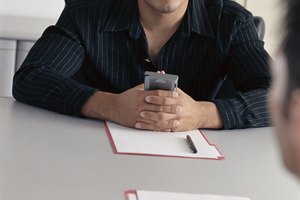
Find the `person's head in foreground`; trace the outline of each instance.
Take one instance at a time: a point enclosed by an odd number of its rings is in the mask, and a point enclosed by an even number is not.
[[[283,21],[286,25],[286,35],[281,46],[279,55],[276,61],[273,65],[273,84],[269,99],[271,106],[271,112],[274,124],[275,125],[285,164],[289,170],[300,178],[300,11],[300,0],[286,0],[287,10],[285,18]]]

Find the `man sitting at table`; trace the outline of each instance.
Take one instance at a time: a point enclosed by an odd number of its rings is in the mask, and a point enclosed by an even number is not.
[[[113,121],[125,126],[158,131],[181,131],[199,128],[229,129],[267,126],[269,121],[266,105],[266,93],[270,80],[268,61],[269,57],[258,37],[251,13],[235,2],[222,0],[69,0],[56,25],[48,28],[34,46],[14,78],[13,95],[17,100],[57,112]],[[157,90],[153,91],[143,91],[142,86],[145,71],[163,71],[167,73],[179,75],[179,89],[175,92]],[[233,81],[236,89],[234,97],[210,99],[212,93],[219,80],[226,75]]]
[[[285,19],[287,34],[282,45],[278,60],[274,63],[273,72],[274,81],[272,85],[272,89],[269,96],[269,100],[271,107],[271,112],[274,124],[275,124],[277,133],[283,156],[284,162],[288,169],[300,178],[300,59],[299,55],[300,51],[300,0],[287,0],[287,10]]]

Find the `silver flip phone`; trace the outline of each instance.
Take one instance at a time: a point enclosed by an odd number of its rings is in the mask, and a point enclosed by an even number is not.
[[[145,75],[144,82],[144,90],[164,90],[175,91],[175,90],[177,87],[178,83],[178,79],[179,79],[178,75],[166,74],[158,73],[154,72],[146,71],[144,75]]]

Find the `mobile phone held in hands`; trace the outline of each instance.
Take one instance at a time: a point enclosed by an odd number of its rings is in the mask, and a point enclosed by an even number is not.
[[[175,91],[177,87],[178,83],[178,79],[179,79],[178,75],[168,74],[158,73],[154,72],[146,71],[144,75],[144,90],[162,90]]]

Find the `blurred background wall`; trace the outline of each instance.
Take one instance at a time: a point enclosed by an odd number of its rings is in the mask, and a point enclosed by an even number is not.
[[[265,41],[265,48],[274,59],[276,57],[276,53],[279,47],[282,36],[282,34],[286,33],[282,29],[282,19],[284,12],[283,4],[284,0],[248,0],[247,5],[247,9],[251,11],[254,15],[263,17],[266,23],[266,33],[264,41]]]
[[[57,18],[60,14],[63,9],[64,5],[64,0],[0,0],[0,15],[19,16],[29,17],[48,18]]]

